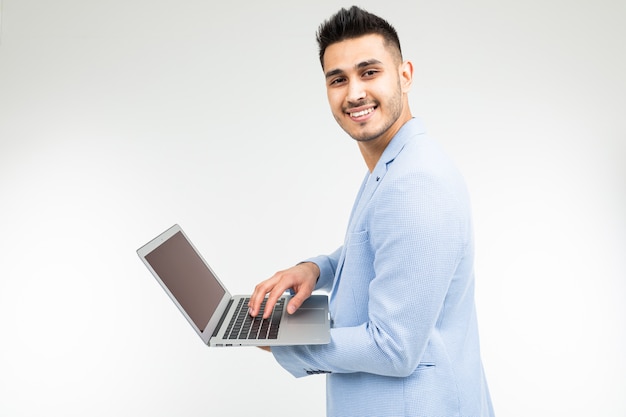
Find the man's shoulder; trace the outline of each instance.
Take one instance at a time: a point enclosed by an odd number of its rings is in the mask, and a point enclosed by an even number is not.
[[[400,172],[416,172],[431,173],[435,175],[457,171],[455,164],[439,142],[425,134],[418,134],[411,137],[405,144],[389,166],[389,170],[394,169]]]

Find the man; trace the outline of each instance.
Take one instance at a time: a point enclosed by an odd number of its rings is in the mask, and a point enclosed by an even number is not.
[[[412,84],[413,68],[411,62],[403,60],[397,33],[385,20],[356,7],[343,9],[320,26],[317,37],[330,107],[337,122],[357,143],[368,169],[354,206],[343,246],[328,256],[319,256],[276,274],[256,287],[249,305],[251,315],[256,316],[263,298],[267,296],[269,308],[285,290],[293,290],[294,296],[287,308],[292,314],[314,290],[329,290],[332,320],[331,341],[328,345],[275,347],[271,350],[277,361],[296,377],[320,373],[327,373],[327,412],[329,416],[378,416],[477,417],[494,415],[481,361],[474,301],[473,236],[468,195],[461,176],[436,143],[427,137],[420,122],[411,116],[407,94]]]

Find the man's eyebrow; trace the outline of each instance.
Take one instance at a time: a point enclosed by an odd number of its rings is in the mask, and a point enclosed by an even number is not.
[[[355,65],[355,69],[360,69],[368,67],[373,65],[377,65],[382,64],[382,62],[376,59],[370,59],[368,60],[362,61]],[[341,69],[337,68],[326,72],[325,76],[327,79],[336,75],[339,75],[344,73],[345,72]]]
[[[374,65],[382,64],[382,62],[376,59],[371,59],[369,60],[363,61],[356,65],[357,70],[358,69]]]
[[[340,69],[335,69],[327,72],[326,71],[325,78],[327,78],[327,79],[340,74],[344,73],[344,71]]]

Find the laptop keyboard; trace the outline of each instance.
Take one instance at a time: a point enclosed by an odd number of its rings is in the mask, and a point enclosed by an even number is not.
[[[275,305],[272,314],[266,319],[262,319],[267,298],[262,303],[260,311],[256,317],[249,316],[248,307],[249,298],[241,298],[238,303],[234,314],[225,332],[224,339],[257,339],[261,340],[266,339],[277,339],[280,322],[285,302],[285,298],[280,298]]]

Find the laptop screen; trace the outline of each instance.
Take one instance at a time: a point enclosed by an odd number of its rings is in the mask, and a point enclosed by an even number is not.
[[[204,330],[225,293],[224,289],[208,267],[183,234],[179,231],[144,257],[201,332]]]

